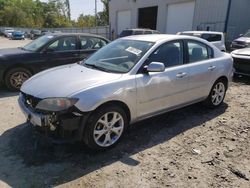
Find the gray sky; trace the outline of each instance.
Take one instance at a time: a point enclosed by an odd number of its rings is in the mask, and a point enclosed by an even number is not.
[[[84,15],[88,15],[89,14],[94,15],[95,11],[95,0],[70,0],[71,12],[71,19],[77,19],[78,16],[82,13],[84,13]],[[102,11],[103,9],[103,5],[100,0],[97,0],[97,12]],[[48,0],[39,0],[45,2]]]

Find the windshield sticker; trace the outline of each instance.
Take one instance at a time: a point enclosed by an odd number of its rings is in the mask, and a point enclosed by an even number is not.
[[[138,56],[139,56],[142,51],[133,47],[129,47],[125,50]]]
[[[50,39],[54,37],[50,35],[51,36],[48,36],[46,37]]]

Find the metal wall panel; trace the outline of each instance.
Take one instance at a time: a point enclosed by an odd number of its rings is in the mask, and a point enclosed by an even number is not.
[[[241,34],[246,32],[249,28],[250,30],[250,0],[232,0],[231,8],[229,16],[227,32],[227,38],[230,42],[231,41],[236,38]]]
[[[229,0],[196,0],[196,4],[195,11],[193,29],[196,30],[205,30],[209,29],[210,30],[219,31],[223,32],[224,30],[228,5]]]

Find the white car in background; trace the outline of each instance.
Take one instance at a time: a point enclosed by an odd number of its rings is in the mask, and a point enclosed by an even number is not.
[[[223,33],[222,32],[206,31],[185,31],[177,33],[179,35],[185,35],[198,37],[204,39],[213,44],[220,50],[224,52],[226,52],[225,42],[225,38]]]

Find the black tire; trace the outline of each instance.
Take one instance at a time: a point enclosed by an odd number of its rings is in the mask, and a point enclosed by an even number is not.
[[[128,120],[127,116],[125,112],[121,107],[113,105],[109,105],[99,108],[90,115],[89,119],[88,119],[86,127],[83,134],[83,141],[86,146],[92,150],[99,151],[103,151],[110,148],[115,146],[121,139],[128,125]],[[97,124],[98,120],[100,120],[104,115],[108,113],[113,113],[111,112],[115,112],[120,114],[123,120],[123,129],[122,129],[119,137],[115,142],[108,146],[101,146],[95,141],[94,134],[94,130],[99,126],[101,125]],[[106,134],[102,134],[102,136],[98,139],[106,139],[107,133]],[[104,128],[101,129],[104,130]]]
[[[12,91],[19,91],[21,87],[22,83],[32,76],[32,73],[28,70],[24,68],[14,68],[10,70],[5,74],[5,84],[8,89]],[[14,79],[15,75],[17,78],[16,74],[17,75],[19,74],[21,75],[20,79],[17,79],[19,80],[15,82]]]
[[[226,94],[227,88],[227,83],[224,79],[220,79],[216,81],[212,87],[210,91],[209,95],[203,103],[205,105],[209,107],[210,108],[215,108],[220,106],[223,102]],[[224,88],[224,92],[223,96],[218,96],[218,100],[219,101],[214,101],[217,100],[212,97],[215,96],[216,92],[215,93],[216,87],[217,87],[222,84]]]

